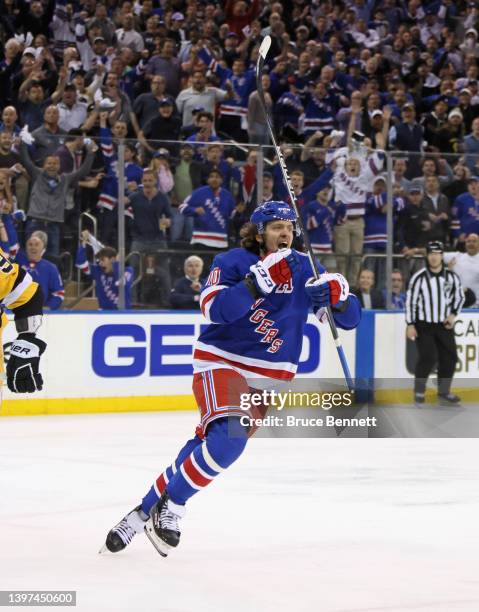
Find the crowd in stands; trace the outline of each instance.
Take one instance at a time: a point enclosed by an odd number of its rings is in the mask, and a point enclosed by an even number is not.
[[[402,308],[404,286],[429,240],[441,240],[450,252],[449,265],[464,271],[473,306],[479,301],[479,21],[479,2],[442,0],[289,0],[281,3],[273,0],[104,0],[0,0],[0,38],[3,54],[0,65],[0,247],[41,279],[47,307],[54,309],[62,306],[63,286],[57,272],[64,252],[72,254],[84,280],[93,280],[101,309],[118,308],[118,199],[125,196],[125,237],[129,259],[126,266],[127,304],[182,308],[198,307],[198,287],[216,251],[238,244],[240,230],[261,198],[289,200],[256,89],[255,66],[261,41],[267,34],[273,39],[261,78],[266,104],[287,161],[296,198],[315,253],[326,266],[343,272],[360,294],[365,307],[382,307],[385,303],[388,185],[392,185],[393,247],[395,251],[392,306]]]

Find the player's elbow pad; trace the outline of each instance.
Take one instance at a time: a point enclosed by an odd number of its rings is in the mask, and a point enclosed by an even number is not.
[[[213,299],[209,313],[210,322],[221,324],[230,323],[239,319],[245,315],[250,309],[255,300],[245,285],[243,281],[236,285],[220,291]]]
[[[361,313],[362,311],[360,303],[358,299],[355,295],[350,293],[348,297],[348,307],[342,312],[332,309],[334,319],[337,326],[346,330],[351,330],[358,326],[361,319]]]

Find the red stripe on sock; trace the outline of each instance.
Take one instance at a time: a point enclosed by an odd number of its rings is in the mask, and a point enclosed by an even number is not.
[[[203,487],[209,484],[212,480],[212,478],[205,478],[196,468],[193,464],[189,455],[183,463],[183,467],[186,473],[191,480],[198,486]]]

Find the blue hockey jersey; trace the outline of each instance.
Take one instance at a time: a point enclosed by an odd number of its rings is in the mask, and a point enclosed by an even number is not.
[[[452,216],[451,227],[454,238],[462,234],[479,233],[479,203],[469,192],[465,192],[457,197],[452,208]]]
[[[332,253],[333,230],[336,211],[334,201],[330,201],[326,206],[320,204],[316,199],[307,204],[306,208],[307,214],[307,222],[306,227],[309,237],[312,249],[315,254],[326,253]]]
[[[201,293],[200,306],[203,314],[211,324],[200,335],[196,343],[193,356],[193,365],[195,373],[220,368],[232,369],[247,377],[268,378],[279,380],[291,380],[296,372],[302,346],[303,331],[311,304],[310,299],[304,288],[305,283],[313,274],[308,257],[300,252],[301,266],[294,273],[291,282],[277,287],[271,295],[255,301],[243,281],[251,266],[259,260],[259,256],[243,248],[237,248],[215,257],[210,273]],[[343,312],[334,314],[336,324],[343,329],[353,329],[360,321],[360,307],[357,298],[351,294],[348,308]]]
[[[228,245],[227,239],[228,235],[228,223],[235,207],[233,196],[227,189],[220,188],[216,194],[208,185],[194,190],[191,195],[180,205],[178,209],[181,214],[194,217],[194,227],[191,244],[197,243],[218,248],[226,248]],[[197,209],[202,208],[206,211],[202,214],[198,214]]]
[[[95,289],[100,309],[105,310],[118,310],[119,288],[119,263],[115,261],[113,264],[113,270],[112,274],[106,274],[98,264],[90,265],[88,259],[85,247],[81,246],[78,249],[75,265],[94,280],[95,284]],[[134,277],[134,271],[132,267],[126,265],[125,270],[125,308],[131,309],[131,288]]]
[[[21,248],[16,255],[15,260],[24,270],[28,272],[35,282],[40,285],[44,299],[44,305],[52,310],[56,310],[60,308],[64,299],[64,289],[62,280],[58,269],[56,265],[48,260],[42,259],[38,262],[30,262],[26,254]]]
[[[325,134],[329,134],[335,127],[335,118],[340,106],[338,97],[334,94],[330,92],[324,99],[320,99],[313,95],[309,96],[305,105],[303,124],[303,133],[307,136],[316,131],[319,130]]]
[[[364,245],[375,249],[379,251],[385,251],[387,242],[387,217],[385,207],[387,203],[387,194],[383,193],[379,195],[370,195],[366,201],[365,227],[364,234]],[[393,215],[396,217],[405,206],[403,198],[396,198],[393,198]]]

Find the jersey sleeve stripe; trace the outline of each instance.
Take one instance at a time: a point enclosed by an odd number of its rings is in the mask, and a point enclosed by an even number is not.
[[[200,307],[203,314],[209,321],[209,314],[212,304],[213,299],[219,292],[228,287],[225,285],[216,285],[206,289],[201,293],[200,300]]]

